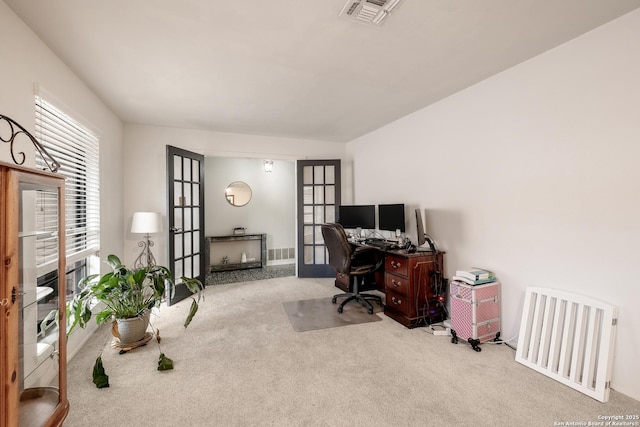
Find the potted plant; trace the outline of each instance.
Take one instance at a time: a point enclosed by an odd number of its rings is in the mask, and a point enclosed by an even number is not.
[[[155,307],[159,307],[167,293],[172,293],[174,289],[170,271],[166,267],[154,265],[133,270],[126,267],[116,255],[109,255],[106,262],[113,270],[103,275],[91,275],[81,280],[78,285],[80,290],[68,304],[67,309],[72,318],[68,331],[68,335],[78,326],[84,328],[93,316],[92,308],[96,301],[104,304],[95,315],[98,325],[111,321],[113,325],[112,332],[121,348],[126,347],[135,347],[137,343],[146,343],[150,338],[150,334],[145,341],[151,310]],[[198,304],[202,295],[203,284],[197,279],[182,276],[181,280],[193,294],[191,307],[184,324],[185,329],[190,323],[198,309]],[[99,388],[108,386],[108,378],[104,373],[100,355],[94,367],[94,381]],[[173,369],[173,363],[161,352],[157,370]],[[156,340],[159,346],[159,338],[156,332]],[[96,370],[99,377],[96,381]],[[97,381],[104,385],[99,385]]]

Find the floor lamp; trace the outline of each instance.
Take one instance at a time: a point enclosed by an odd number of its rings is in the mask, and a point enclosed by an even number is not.
[[[158,233],[162,231],[161,213],[151,212],[135,212],[132,219],[131,232],[135,234],[144,234],[144,239],[139,242],[138,246],[142,248],[141,252],[134,263],[134,268],[150,267],[156,265],[156,261],[151,251],[151,247],[155,244],[150,239],[150,234]]]

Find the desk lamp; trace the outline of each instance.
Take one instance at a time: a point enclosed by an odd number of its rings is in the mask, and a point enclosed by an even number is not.
[[[144,239],[139,242],[137,245],[143,249],[137,258],[134,264],[134,268],[142,268],[156,265],[156,261],[154,256],[151,251],[151,248],[155,243],[149,239],[151,234],[158,233],[162,231],[161,213],[151,212],[135,212],[132,219],[131,232],[137,234],[144,234]]]

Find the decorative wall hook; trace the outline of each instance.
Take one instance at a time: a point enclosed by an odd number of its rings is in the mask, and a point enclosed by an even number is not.
[[[14,120],[4,115],[0,115],[0,125],[4,120],[8,123],[10,134],[6,139],[3,135],[0,127],[0,141],[10,144],[10,151],[12,159],[16,165],[23,165],[26,159],[26,154],[22,151],[14,151],[14,142],[17,137],[22,134],[29,138],[42,157],[48,168],[52,172],[57,172],[61,165],[50,155],[41,143],[37,141],[35,137],[23,127]]]

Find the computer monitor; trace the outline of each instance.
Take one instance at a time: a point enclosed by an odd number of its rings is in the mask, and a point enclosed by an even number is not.
[[[420,209],[416,209],[415,212],[417,225],[418,243],[417,251],[437,251],[434,241],[425,233],[425,229],[423,223],[421,214]]]
[[[401,232],[405,232],[405,213],[404,204],[380,204],[378,207],[378,227],[380,230],[393,231],[400,230]]]
[[[346,229],[375,229],[375,205],[340,205],[337,210],[337,222],[342,225]]]

